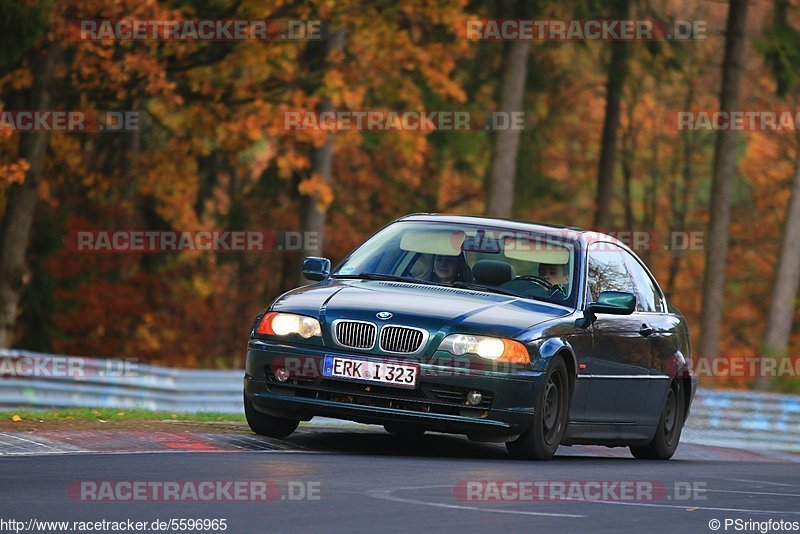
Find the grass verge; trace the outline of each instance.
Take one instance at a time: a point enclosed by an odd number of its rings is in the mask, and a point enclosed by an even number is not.
[[[183,413],[164,411],[153,411],[142,409],[85,408],[69,408],[65,409],[41,410],[6,410],[0,411],[0,422],[11,422],[34,421],[38,422],[53,421],[98,421],[102,422],[123,421],[153,421],[174,420],[198,422],[237,422],[244,421],[244,414],[234,414],[209,412],[189,413]]]

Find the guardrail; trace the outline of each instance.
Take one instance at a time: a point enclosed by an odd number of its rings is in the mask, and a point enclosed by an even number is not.
[[[0,349],[0,409],[88,407],[138,408],[179,412],[199,412],[242,413],[242,371],[176,369],[140,364],[126,365],[126,361],[42,354],[19,350]],[[683,437],[686,442],[729,447],[779,450],[800,452],[800,396],[755,392],[701,389],[697,393]],[[61,372],[53,372],[58,364]]]
[[[19,350],[0,349],[0,408],[87,407],[138,408],[179,412],[205,412],[237,413],[242,411],[242,371],[176,369],[140,364],[130,360],[116,360],[43,354]]]
[[[692,407],[682,439],[688,442],[745,449],[762,449],[800,452],[800,396],[750,391],[715,390],[699,389]]]

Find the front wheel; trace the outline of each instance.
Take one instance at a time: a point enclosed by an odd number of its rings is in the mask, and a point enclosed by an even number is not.
[[[299,420],[282,418],[262,413],[256,410],[252,403],[245,394],[244,399],[244,409],[247,421],[249,426],[255,433],[269,437],[276,438],[283,438],[288,436],[295,431],[299,424]]]
[[[505,444],[511,456],[516,459],[541,460],[550,460],[554,455],[566,429],[570,398],[569,383],[566,366],[561,356],[556,356],[548,368],[544,383],[539,392],[534,411],[533,421],[527,430],[515,440]]]
[[[630,447],[631,454],[638,459],[655,459],[666,460],[673,456],[678,446],[684,422],[685,406],[685,400],[682,381],[676,379],[672,383],[668,392],[655,436],[646,446]]]

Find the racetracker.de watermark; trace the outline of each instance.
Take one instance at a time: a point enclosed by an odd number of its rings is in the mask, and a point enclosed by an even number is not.
[[[106,40],[127,41],[297,41],[322,40],[328,37],[328,25],[321,20],[277,19],[205,19],[183,20],[155,19],[75,19],[67,22],[67,33],[73,40],[84,41],[102,41]]]
[[[320,241],[318,232],[281,231],[277,230],[172,230],[168,231],[148,230],[73,230],[66,233],[65,242],[67,249],[74,252],[123,253],[146,253],[198,251],[209,252],[268,252],[313,251],[318,250]]]
[[[505,362],[487,361],[477,361],[467,356],[439,356],[425,356],[409,357],[403,358],[402,365],[409,366],[420,366],[419,375],[423,377],[474,378],[475,371],[513,372],[519,370],[519,365]],[[270,361],[269,368],[271,373],[281,381],[294,380],[310,380],[329,377],[325,372],[325,358],[314,356],[280,356]],[[364,374],[366,362],[361,362],[355,366],[353,371],[357,377],[365,378]],[[365,382],[365,388],[370,385]]]
[[[139,376],[138,361],[134,359],[102,358],[90,358],[71,356],[31,355],[0,356],[0,378],[76,378],[99,377],[132,377]]]
[[[671,125],[671,129],[679,131],[746,131],[769,132],[797,132],[800,128],[800,110],[702,110],[700,111],[677,111],[668,113],[665,117],[665,123]]]
[[[703,39],[707,38],[707,22],[703,20],[679,21],[660,21],[652,19],[584,19],[580,20],[562,19],[491,19],[487,20],[471,19],[459,21],[456,25],[456,34],[470,40],[511,41],[653,41]]]
[[[320,131],[329,132],[352,131],[387,132],[398,131],[433,132],[502,131],[506,130],[517,131],[525,131],[525,112],[508,112],[498,111],[481,113],[468,111],[392,110],[317,111],[301,110],[286,110],[277,113],[275,125],[285,131]]]
[[[473,235],[465,236],[463,232],[453,231],[451,235],[452,245],[464,251],[499,253],[501,250],[522,252],[535,251],[560,250],[581,238],[593,243],[593,251],[618,251],[615,239],[635,251],[668,251],[689,252],[702,251],[705,247],[705,232],[692,230],[684,231],[614,230],[601,233],[596,231],[565,228],[553,228],[548,230],[546,235],[525,231],[497,230],[480,230]]]
[[[671,378],[677,376],[688,376],[700,378],[740,378],[744,379],[765,378],[800,378],[800,356],[782,358],[778,357],[756,356],[748,357],[720,356],[712,358],[673,358],[664,362],[660,372],[664,374],[658,378]],[[467,356],[461,356],[436,354],[432,356],[421,356],[404,358],[401,364],[419,366],[419,375],[423,377],[474,378],[476,372],[490,371],[504,373],[513,373],[519,370],[520,364],[498,361],[486,361]],[[325,359],[318,356],[279,356],[271,361],[269,365],[270,372],[284,381],[291,380],[312,380],[329,376],[324,373]],[[578,375],[591,374],[591,368],[581,368]],[[531,358],[535,363],[536,355]]]
[[[453,495],[457,500],[473,502],[506,502],[529,501],[539,502],[560,501],[646,502],[667,501],[687,501],[706,500],[707,482],[691,481],[664,482],[656,480],[463,480],[456,483],[453,488]]]
[[[678,366],[686,368],[692,376],[700,378],[722,378],[745,379],[768,378],[800,378],[800,356],[775,357],[761,355],[757,356],[732,356],[698,357],[690,358],[683,362],[667,361],[664,371],[671,377]]]
[[[615,250],[614,247],[610,247],[603,239],[604,234],[613,237],[635,251],[660,251],[695,252],[705,250],[705,231],[659,231],[637,230],[612,230],[602,234],[595,232],[587,232],[588,237],[599,240],[593,249],[595,251],[604,249]]]
[[[321,500],[321,481],[292,481],[280,482],[272,480],[74,480],[67,487],[67,494],[70,499],[77,501],[116,502],[256,502]]]
[[[0,114],[0,131],[29,132],[127,132],[139,130],[143,125],[143,115],[137,111],[129,110],[3,110]]]

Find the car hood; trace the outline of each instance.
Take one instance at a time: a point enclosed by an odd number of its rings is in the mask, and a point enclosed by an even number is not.
[[[571,313],[568,308],[516,297],[454,288],[409,283],[357,280],[332,280],[325,283],[302,287],[284,294],[273,303],[272,310],[296,313],[319,317],[324,326],[337,319],[349,319],[426,328],[433,336],[437,333],[478,333],[510,338],[524,337],[531,328],[541,323]],[[379,311],[392,313],[390,320],[382,321],[375,316]]]

